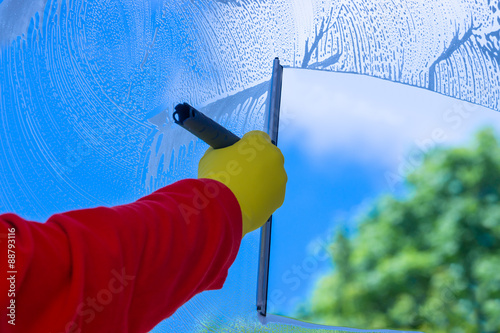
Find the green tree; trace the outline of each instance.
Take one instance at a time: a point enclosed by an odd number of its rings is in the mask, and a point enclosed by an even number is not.
[[[309,304],[299,311],[299,317],[308,321],[361,328],[387,328],[439,333],[500,332],[500,145],[492,129],[487,128],[477,133],[472,146],[457,148],[437,148],[427,154],[421,166],[405,178],[410,190],[405,198],[396,198],[390,195],[384,195],[377,200],[370,211],[362,216],[357,234],[348,236],[338,232],[332,245],[332,257],[335,269],[319,281]]]

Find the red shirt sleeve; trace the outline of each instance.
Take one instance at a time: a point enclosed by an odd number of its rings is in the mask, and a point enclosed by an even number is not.
[[[73,211],[52,216],[46,223],[29,222],[13,214],[0,215],[0,268],[0,332],[72,332],[147,332],[195,295],[205,290],[222,288],[229,268],[236,257],[242,237],[241,213],[238,202],[230,190],[221,183],[206,179],[187,179],[163,188],[131,204],[109,208],[103,207]],[[15,266],[8,266],[8,239],[15,239]],[[12,308],[11,299],[15,302],[15,325],[10,324]],[[14,236],[8,236],[10,228],[15,228]],[[9,290],[15,293],[15,297],[9,297]]]

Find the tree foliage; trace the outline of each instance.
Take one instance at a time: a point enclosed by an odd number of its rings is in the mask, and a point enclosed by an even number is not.
[[[406,178],[411,193],[402,199],[387,194],[378,199],[371,210],[360,219],[359,232],[352,237],[338,232],[332,245],[332,258],[336,269],[319,281],[309,305],[302,307],[298,314],[302,319],[329,324],[371,329],[380,328],[411,330],[436,333],[500,332],[500,146],[493,130],[488,128],[477,133],[473,143],[470,147],[450,148],[438,148],[428,153],[421,166]]]

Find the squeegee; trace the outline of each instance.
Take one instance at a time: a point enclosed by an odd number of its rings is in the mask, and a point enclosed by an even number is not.
[[[211,119],[187,103],[175,105],[175,111],[173,114],[174,122],[190,132],[200,139],[209,144],[212,148],[217,149],[228,147],[240,140],[240,138],[227,129]]]

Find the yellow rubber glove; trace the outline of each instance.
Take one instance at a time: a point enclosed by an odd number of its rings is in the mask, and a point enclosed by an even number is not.
[[[236,197],[240,205],[243,219],[243,236],[248,233],[262,226],[276,209],[280,207],[284,201],[287,176],[284,167],[284,158],[280,150],[272,144],[269,135],[261,131],[252,131],[245,134],[241,140],[229,147],[220,149],[209,148],[199,162],[198,178],[207,178],[219,181],[226,185]]]

